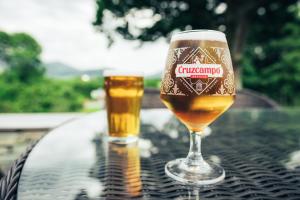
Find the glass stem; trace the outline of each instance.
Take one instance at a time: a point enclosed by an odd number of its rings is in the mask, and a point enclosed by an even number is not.
[[[186,164],[189,165],[198,166],[203,164],[203,162],[206,162],[203,159],[201,151],[201,132],[190,131],[190,147],[189,152],[186,159]]]

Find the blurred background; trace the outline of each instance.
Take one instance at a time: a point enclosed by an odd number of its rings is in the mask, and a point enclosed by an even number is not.
[[[289,109],[300,106],[300,16],[300,0],[256,0],[252,1],[230,0],[184,0],[180,1],[168,0],[148,0],[144,1],[130,0],[25,0],[0,0],[0,7],[0,168],[3,172],[29,143],[38,139],[48,130],[63,122],[80,116],[84,113],[102,109],[104,96],[102,71],[106,69],[136,69],[145,72],[145,87],[152,88],[148,91],[157,91],[168,49],[168,44],[172,34],[179,31],[194,29],[215,29],[224,32],[227,36],[232,56],[237,87],[240,92],[247,91],[276,103],[283,109]]]

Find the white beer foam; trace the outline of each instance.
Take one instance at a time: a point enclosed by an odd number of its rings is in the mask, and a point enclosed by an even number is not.
[[[130,70],[105,70],[103,74],[104,77],[115,76],[127,76],[142,77],[144,76],[144,73],[140,71]]]
[[[172,35],[171,42],[179,40],[207,40],[216,41],[227,42],[225,34],[222,32],[213,30],[209,30],[203,29],[204,30],[199,29],[201,30],[192,30],[179,32]]]

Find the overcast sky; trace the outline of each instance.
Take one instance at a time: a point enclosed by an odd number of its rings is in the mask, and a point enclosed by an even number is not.
[[[119,38],[111,48],[107,50],[107,41],[104,35],[95,31],[95,28],[91,24],[95,16],[96,7],[95,6],[95,0],[0,0],[0,30],[8,32],[25,32],[30,34],[41,44],[43,49],[42,58],[44,62],[61,62],[80,69],[95,69],[104,67],[137,69],[142,70],[147,74],[152,74],[163,70],[167,52],[168,46],[164,38],[154,43],[145,43],[142,48],[137,48],[137,42],[129,42]]]

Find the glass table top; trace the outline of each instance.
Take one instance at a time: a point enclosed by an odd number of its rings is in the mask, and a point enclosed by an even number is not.
[[[186,156],[189,146],[189,137],[187,129],[166,109],[152,109],[150,110],[142,110],[141,117],[142,122],[140,140],[136,143],[125,145],[118,145],[107,142],[106,133],[106,116],[104,111],[91,114],[65,124],[49,132],[34,148],[27,160],[23,169],[18,188],[18,200],[50,200],[54,199],[73,200],[86,199],[90,200],[99,199],[254,199],[300,199],[300,110],[230,110],[224,114],[206,130],[206,134],[203,140],[203,153],[205,158],[223,166],[226,172],[226,179],[219,184],[207,187],[193,187],[181,185],[165,175],[164,166],[167,161]]]

